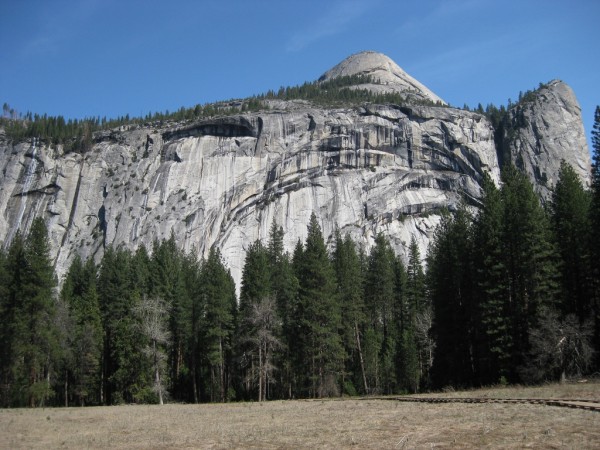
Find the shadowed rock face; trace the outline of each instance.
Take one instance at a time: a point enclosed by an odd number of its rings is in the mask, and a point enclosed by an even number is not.
[[[320,220],[326,238],[331,237],[336,226],[369,249],[377,232],[386,232],[397,252],[404,255],[412,235],[416,237],[423,255],[444,207],[453,210],[462,199],[472,206],[477,207],[483,173],[488,171],[499,184],[499,167],[492,128],[486,117],[470,112],[443,107],[367,105],[359,108],[322,109],[301,101],[291,102],[274,101],[269,111],[216,119],[161,129],[140,127],[98,135],[96,143],[88,153],[63,155],[61,148],[51,147],[30,142],[13,143],[0,139],[0,163],[4,174],[0,182],[0,239],[5,240],[15,234],[18,223],[25,232],[36,215],[47,218],[57,273],[62,277],[75,254],[100,259],[106,245],[123,245],[133,250],[143,243],[149,247],[154,239],[168,238],[173,231],[181,247],[205,256],[212,245],[218,246],[239,287],[247,245],[256,239],[266,240],[273,220],[285,227],[285,246],[290,252],[298,239],[304,240],[310,215],[314,211]],[[553,125],[549,122],[541,148],[551,148]],[[535,164],[543,174],[555,169],[540,158]],[[577,151],[584,164],[590,160],[586,147]],[[530,147],[521,146],[526,157]]]

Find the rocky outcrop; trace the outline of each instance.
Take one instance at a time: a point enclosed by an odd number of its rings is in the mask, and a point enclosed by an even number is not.
[[[320,77],[318,81],[325,81],[344,76],[361,75],[367,75],[377,82],[373,83],[357,85],[356,88],[367,89],[377,93],[399,93],[404,95],[408,101],[421,100],[442,104],[447,104],[429,89],[408,74],[387,56],[377,52],[365,51],[349,57],[328,71]]]
[[[0,183],[0,240],[9,241],[18,229],[25,233],[35,216],[44,216],[48,224],[56,270],[62,277],[75,254],[100,259],[107,245],[122,245],[132,249],[175,234],[181,247],[204,257],[212,245],[218,246],[239,287],[246,248],[255,239],[266,239],[273,220],[285,227],[285,247],[291,251],[298,239],[304,240],[311,212],[318,214],[326,238],[332,236],[336,226],[369,249],[377,233],[384,231],[399,254],[404,254],[412,236],[416,238],[423,256],[443,208],[454,209],[461,200],[476,208],[480,194],[480,182],[485,171],[499,184],[499,168],[492,125],[483,115],[446,107],[375,105],[341,109],[323,109],[302,101],[272,101],[266,111],[165,127],[132,127],[97,134],[90,152],[63,154],[62,149],[33,141],[15,143],[0,139],[0,165],[4,174]],[[555,169],[536,154],[530,158],[550,180]],[[564,135],[551,139],[553,126],[549,121],[543,138],[568,144],[574,138]],[[525,139],[519,150],[529,158]],[[551,119],[539,111],[535,117]]]
[[[591,169],[589,153],[581,115],[581,109],[572,89],[562,81],[553,80],[525,98],[509,110],[510,122],[512,126],[508,129],[506,138],[511,161],[519,168],[527,173],[542,197],[548,198],[555,183],[562,159],[572,166],[585,185],[589,186]]]

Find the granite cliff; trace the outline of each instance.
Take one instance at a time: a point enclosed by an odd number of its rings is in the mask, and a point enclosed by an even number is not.
[[[504,130],[505,153],[513,163],[527,174],[542,197],[548,198],[555,183],[562,159],[570,164],[586,185],[590,184],[591,162],[581,116],[581,109],[571,88],[561,80],[554,80],[540,87],[535,94],[529,95],[508,111],[511,126]]]
[[[377,81],[358,88],[406,94],[407,102],[403,106],[370,104],[352,107],[324,107],[304,101],[269,100],[266,110],[187,123],[124,127],[94,134],[94,145],[86,153],[64,153],[63,148],[34,140],[13,142],[0,133],[0,165],[3,174],[0,184],[0,240],[8,244],[18,229],[25,233],[35,216],[44,216],[48,225],[57,274],[62,277],[75,254],[99,259],[107,245],[134,247],[174,235],[181,247],[204,256],[212,245],[218,246],[238,285],[247,246],[256,239],[266,239],[273,220],[285,227],[285,245],[290,251],[298,239],[304,239],[310,214],[314,211],[320,219],[326,239],[338,227],[369,248],[377,232],[386,232],[397,252],[404,254],[412,236],[416,237],[423,255],[444,207],[453,210],[462,199],[476,209],[484,171],[499,183],[500,167],[494,129],[486,116],[445,106],[442,100],[383,55],[366,51],[349,58],[322,76],[322,81],[345,75],[367,74]],[[544,195],[555,179],[560,159],[567,159],[587,182],[590,162],[576,99],[565,83],[553,82],[517,113],[526,117],[527,124],[505,139],[512,156],[530,176]]]

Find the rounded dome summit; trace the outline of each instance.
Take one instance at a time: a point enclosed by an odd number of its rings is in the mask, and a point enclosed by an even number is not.
[[[389,57],[384,54],[373,51],[365,51],[351,55],[321,76],[318,80],[325,81],[339,77],[357,75],[369,75],[376,82],[359,86],[380,93],[387,93],[392,92],[403,93],[417,98],[429,100],[433,102],[438,102],[445,103],[442,99],[421,83],[409,75]]]

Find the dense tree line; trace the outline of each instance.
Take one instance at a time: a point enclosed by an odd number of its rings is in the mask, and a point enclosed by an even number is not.
[[[337,77],[329,80],[322,80],[311,82],[306,82],[301,85],[290,87],[282,87],[276,92],[271,90],[264,94],[253,97],[260,100],[267,99],[294,100],[306,100],[325,106],[352,106],[367,103],[409,105],[445,106],[443,104],[424,99],[418,99],[405,94],[392,92],[378,93],[366,88],[358,88],[358,86],[369,84],[381,84],[379,80],[367,75],[354,75]]]
[[[58,293],[43,219],[36,218],[27,236],[16,235],[6,250],[0,251],[0,401],[3,406],[83,405],[176,401],[213,402],[415,392],[448,386],[461,387],[520,382],[533,383],[589,374],[599,369],[600,317],[600,111],[597,107],[593,135],[594,156],[592,189],[587,191],[572,168],[563,162],[550,203],[544,209],[526,176],[510,165],[504,169],[500,188],[485,176],[480,208],[474,214],[465,207],[443,216],[428,252],[425,273],[415,238],[408,245],[406,261],[396,256],[386,236],[378,234],[369,253],[337,230],[328,249],[316,215],[311,216],[305,242],[298,241],[291,255],[283,250],[284,229],[273,222],[267,242],[255,241],[247,248],[238,303],[233,281],[217,249],[212,249],[205,260],[179,250],[174,237],[134,251],[108,247],[99,265],[75,257]]]
[[[0,253],[1,301],[1,402],[5,406],[78,405],[160,402],[167,398],[189,402],[309,397],[417,390],[428,350],[419,345],[417,317],[427,306],[423,292],[424,276],[416,244],[412,245],[411,264],[407,269],[394,254],[385,236],[379,235],[372,253],[365,255],[348,236],[336,235],[334,252],[328,252],[319,224],[313,213],[305,242],[299,242],[291,256],[283,251],[283,228],[273,224],[267,246],[257,240],[248,247],[238,306],[233,280],[215,249],[202,262],[178,249],[174,237],[154,244],[150,252],[142,246],[136,252],[108,247],[99,265],[75,257],[57,294],[44,221],[37,218],[27,238],[16,235],[6,252]],[[400,353],[409,355],[406,365]]]
[[[228,115],[243,112],[260,110],[262,104],[258,99],[254,98],[244,101],[197,105],[191,108],[182,108],[173,112],[163,112],[149,113],[143,117],[131,117],[127,115],[111,119],[95,117],[80,119],[66,119],[62,116],[53,116],[33,114],[29,112],[22,116],[10,109],[13,113],[0,118],[0,126],[4,127],[6,135],[12,140],[17,141],[34,137],[50,145],[62,145],[65,152],[73,152],[84,153],[90,150],[94,142],[94,133],[105,130],[109,130],[124,126],[161,126],[168,122],[191,121],[219,115]]]

